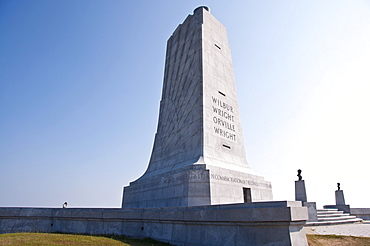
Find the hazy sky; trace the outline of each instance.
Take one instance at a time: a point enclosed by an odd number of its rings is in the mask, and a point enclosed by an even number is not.
[[[319,206],[335,203],[334,193],[337,181],[341,183],[347,203],[354,207],[370,207],[370,198],[367,194],[370,184],[370,1],[325,0],[309,1],[172,1],[145,1],[135,0],[115,1],[71,0],[67,1],[31,0],[1,0],[0,5],[0,206],[43,206],[60,207],[66,201],[73,207],[117,207],[121,205],[122,187],[141,176],[147,167],[156,130],[163,77],[166,42],[177,26],[201,4],[209,6],[213,15],[227,28],[232,55],[248,162],[254,171],[272,182],[274,200],[294,200],[294,182],[297,178],[297,169],[301,169],[306,185],[308,201],[317,202]]]

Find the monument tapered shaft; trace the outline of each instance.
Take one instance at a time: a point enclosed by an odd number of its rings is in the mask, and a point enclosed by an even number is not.
[[[207,7],[199,7],[177,28],[167,42],[166,60],[162,94],[157,131],[149,164],[144,175],[124,189],[122,207],[155,207],[203,205],[267,200],[272,200],[271,185],[260,176],[255,175],[248,165],[246,158],[233,72],[230,50],[225,27],[210,14]]]

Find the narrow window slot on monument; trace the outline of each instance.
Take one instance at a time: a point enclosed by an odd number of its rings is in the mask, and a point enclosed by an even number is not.
[[[221,47],[216,44],[215,45],[216,47],[221,50]]]
[[[222,146],[226,148],[231,149],[231,147],[227,145],[223,144]]]
[[[218,91],[219,93],[220,94],[224,96],[227,96],[225,94],[220,91]]]

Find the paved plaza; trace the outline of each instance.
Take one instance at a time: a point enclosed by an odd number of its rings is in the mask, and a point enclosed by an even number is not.
[[[366,237],[370,237],[370,222],[369,220],[367,221],[362,222],[364,223],[348,224],[339,225],[321,226],[313,226],[305,227],[305,230],[307,234],[328,235],[338,235],[349,236]]]

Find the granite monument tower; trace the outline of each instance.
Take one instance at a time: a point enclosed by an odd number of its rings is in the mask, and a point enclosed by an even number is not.
[[[225,27],[211,15],[208,7],[198,7],[193,14],[188,16],[183,23],[178,26],[167,42],[166,59],[162,95],[160,106],[159,119],[152,152],[147,170],[141,177],[124,188],[122,207],[172,207],[239,203],[272,200],[272,193],[271,184],[262,177],[255,174],[248,165],[246,158],[233,71],[231,55]]]

